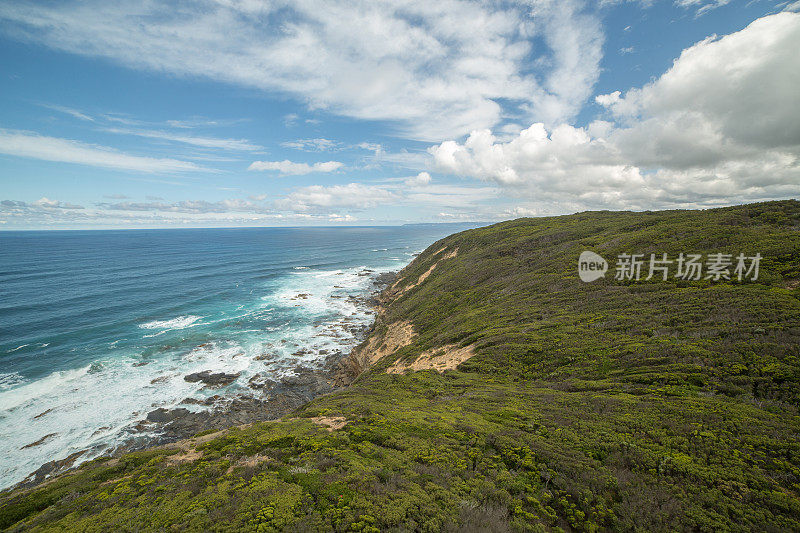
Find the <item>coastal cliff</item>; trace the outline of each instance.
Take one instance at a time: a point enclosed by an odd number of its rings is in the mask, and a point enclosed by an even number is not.
[[[165,447],[94,461],[34,488],[0,492],[0,528],[12,530],[417,531],[699,530],[704,531],[800,531],[800,201],[782,201],[702,211],[590,212],[566,216],[516,220],[458,233],[436,242],[411,262],[378,298],[378,317],[367,339],[345,360],[344,371],[353,382],[345,389],[317,398],[281,419],[200,434]],[[615,261],[626,254],[657,258],[702,255],[705,268],[716,253],[732,256],[727,277],[650,276],[645,263],[639,278],[615,275]],[[579,277],[578,258],[588,249],[610,262],[605,276],[585,284]],[[737,254],[761,258],[759,274],[739,280],[734,269]]]

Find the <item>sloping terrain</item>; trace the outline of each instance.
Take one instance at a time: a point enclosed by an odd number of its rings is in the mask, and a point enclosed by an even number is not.
[[[401,272],[397,282],[381,295],[381,313],[369,338],[353,356],[350,368],[369,367],[347,388],[315,400],[284,419],[228,430],[161,448],[93,462],[36,488],[0,493],[0,529],[84,531],[139,530],[284,531],[596,531],[600,530],[799,531],[800,519],[800,202],[784,201],[703,211],[589,212],[569,216],[518,220],[455,234],[432,245]],[[614,264],[619,254],[740,254],[763,256],[757,281],[614,280]],[[606,277],[587,284],[578,279],[577,258],[584,249],[597,252],[612,263]]]

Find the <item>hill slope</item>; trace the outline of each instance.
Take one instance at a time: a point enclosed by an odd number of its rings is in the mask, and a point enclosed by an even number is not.
[[[579,213],[571,216],[517,220],[455,234],[434,244],[412,262],[381,298],[381,312],[374,330],[350,361],[354,370],[372,364],[348,389],[317,399],[285,419],[198,437],[171,447],[95,461],[37,488],[0,494],[0,528],[99,531],[117,530],[396,531],[699,530],[703,531],[800,530],[800,288],[800,202],[786,201],[701,211]],[[758,281],[614,280],[614,260],[621,253],[668,254],[673,259],[680,253],[762,254]],[[577,277],[578,255],[588,248],[612,262],[605,279],[583,284]]]

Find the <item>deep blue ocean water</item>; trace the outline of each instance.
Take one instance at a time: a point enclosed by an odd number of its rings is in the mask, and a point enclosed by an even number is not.
[[[310,367],[323,358],[319,350],[349,350],[357,340],[340,325],[342,320],[367,325],[373,318],[371,310],[349,298],[370,292],[374,274],[402,268],[419,252],[437,239],[474,225],[417,225],[394,227],[205,229],[29,232],[0,232],[0,488],[16,483],[47,461],[63,458],[78,450],[94,449],[84,460],[113,449],[129,437],[132,426],[157,407],[173,407],[187,397],[202,399],[211,395],[240,393],[254,373],[290,373],[299,363]],[[204,391],[202,383],[187,383],[183,378],[187,373],[208,370],[242,373],[236,382],[222,390]],[[264,353],[273,356],[271,361],[255,359]],[[297,357],[299,348],[310,352]],[[24,447],[46,437],[39,445]]]

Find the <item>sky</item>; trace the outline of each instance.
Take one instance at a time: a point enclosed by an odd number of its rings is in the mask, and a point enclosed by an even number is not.
[[[139,2],[0,0],[0,230],[255,226],[362,225],[502,220],[591,210],[701,208],[800,197],[800,1],[662,0],[393,1],[143,0]]]

